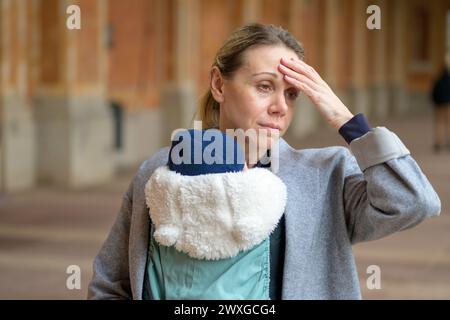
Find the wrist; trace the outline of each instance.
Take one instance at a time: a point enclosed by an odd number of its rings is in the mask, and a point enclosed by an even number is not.
[[[344,114],[336,117],[332,124],[335,129],[338,130],[346,123],[351,120],[354,116],[351,112],[348,112]]]

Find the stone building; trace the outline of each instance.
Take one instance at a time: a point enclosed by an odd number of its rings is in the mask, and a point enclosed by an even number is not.
[[[242,24],[255,21],[280,25],[288,29],[304,44],[307,62],[317,69],[353,112],[363,112],[370,118],[381,118],[421,111],[429,107],[429,91],[431,82],[443,66],[445,52],[450,49],[450,0],[190,0],[0,0],[0,192],[12,192],[42,184],[70,187],[82,187],[111,179],[118,168],[135,165],[152,154],[159,146],[166,145],[173,129],[190,126],[199,97],[208,87],[208,72],[215,52],[230,32]],[[322,120],[304,98],[289,131],[290,137],[298,138],[319,127]],[[378,5],[381,13],[381,29],[369,30],[365,24],[370,14],[365,11],[371,5]],[[69,29],[66,22],[71,15],[67,10],[73,4],[80,8],[80,29]]]

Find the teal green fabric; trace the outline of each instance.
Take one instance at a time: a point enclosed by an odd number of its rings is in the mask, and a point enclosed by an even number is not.
[[[270,269],[270,239],[268,238],[256,246],[231,258],[216,260],[205,260],[195,259],[182,252],[177,251],[173,245],[169,247],[160,245],[150,236],[145,285],[143,299],[172,300],[176,299],[189,300],[193,299],[198,300],[206,299],[217,300],[243,299],[252,300],[269,300]],[[151,236],[154,231],[154,227],[151,223]]]

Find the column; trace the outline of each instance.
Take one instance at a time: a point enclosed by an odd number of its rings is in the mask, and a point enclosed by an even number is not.
[[[406,17],[407,10],[405,0],[399,0],[392,3],[391,25],[393,38],[392,45],[392,52],[388,59],[391,61],[390,67],[391,73],[391,84],[392,108],[392,113],[399,115],[404,115],[409,111],[408,94],[406,83],[406,66],[407,56],[405,39],[407,38]]]
[[[28,13],[36,1],[16,0],[18,1],[4,0],[0,2],[0,135],[0,192],[12,192],[25,189],[35,184],[34,130],[33,116],[30,102],[27,96],[28,86],[28,49],[29,44],[27,34],[28,23],[32,23],[28,19]]]
[[[351,31],[354,27],[352,19],[353,15],[352,8],[352,0],[327,0],[325,6],[325,26],[324,60],[323,77],[341,100],[349,109],[353,109],[351,95],[348,90],[350,84],[353,67],[352,62],[354,53],[351,47],[352,41],[352,36]]]
[[[368,45],[367,40],[368,34],[368,30],[366,26],[366,21],[367,17],[366,12],[367,2],[358,0],[353,2],[353,28],[348,32],[352,32],[352,51],[353,55],[352,64],[352,75],[349,88],[349,92],[351,99],[351,111],[355,114],[363,112],[362,113],[369,117],[370,106],[369,103],[368,78],[368,66],[369,62],[368,57]]]
[[[187,128],[192,127],[194,117],[198,102],[196,82],[199,66],[198,58],[199,54],[198,49],[199,45],[198,41],[199,27],[199,0],[190,1],[184,0],[170,0],[165,2],[165,21],[163,21],[166,27],[161,30],[166,33],[165,49],[160,61],[165,65],[165,69],[161,89],[162,134],[161,137],[163,145],[169,145],[172,131],[178,128]]]
[[[289,31],[300,41],[304,48],[305,52],[305,62],[313,66],[319,73],[323,55],[323,51],[321,48],[321,26],[319,25],[320,15],[321,15],[319,1],[301,0],[294,0],[290,2]],[[295,139],[299,139],[314,131],[319,126],[320,120],[320,116],[314,105],[305,95],[301,95],[296,104],[296,108],[293,119],[287,134]]]
[[[88,1],[90,0],[64,1],[47,0],[43,2],[41,13],[42,39],[40,81],[36,95],[36,106],[38,161],[38,172],[40,181],[70,187],[79,187],[91,185],[106,181],[112,177],[115,164],[112,156],[113,134],[111,113],[105,97],[106,73],[105,45],[104,41],[106,28],[107,0]],[[69,16],[66,12],[68,5],[77,4],[81,11],[81,29],[68,30],[66,20]]]
[[[243,0],[242,7],[242,19],[243,19],[242,23],[245,24],[255,22],[257,22],[261,15],[261,0]]]
[[[386,17],[388,13],[387,11],[386,2],[383,0],[378,0],[371,3],[379,6],[381,11],[381,29],[375,29],[367,31],[371,34],[372,48],[372,61],[369,61],[369,66],[370,74],[372,75],[370,88],[371,92],[372,115],[377,118],[382,119],[386,117],[389,113],[389,98],[387,84],[387,79],[386,75],[387,71],[386,54],[387,38],[387,34],[390,30],[388,25]]]

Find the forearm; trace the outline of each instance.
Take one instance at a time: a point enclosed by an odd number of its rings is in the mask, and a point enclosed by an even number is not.
[[[354,157],[348,159],[350,163],[344,186],[345,206],[347,217],[349,232],[353,243],[363,241],[377,239],[397,231],[411,227],[417,224],[427,217],[439,214],[440,210],[440,200],[433,188],[408,150],[394,133],[382,127],[377,127],[361,137],[353,140],[349,145]]]

